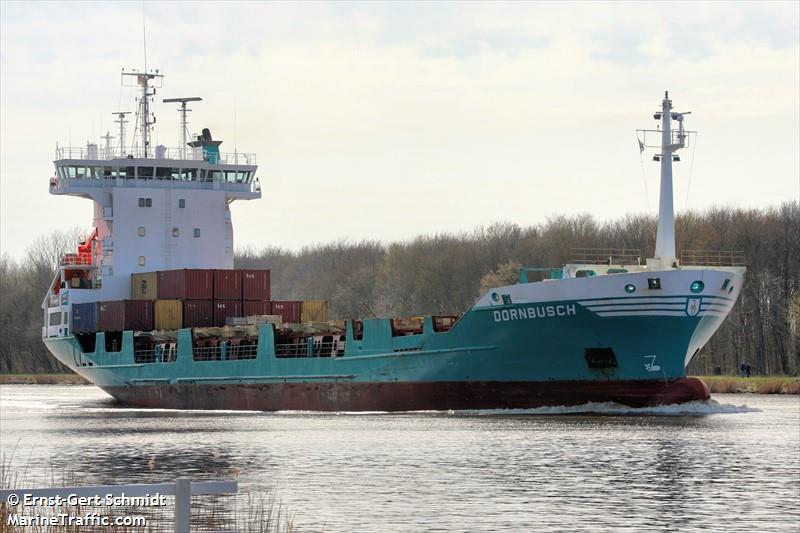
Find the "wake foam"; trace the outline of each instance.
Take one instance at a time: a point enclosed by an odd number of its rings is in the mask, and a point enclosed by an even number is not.
[[[734,414],[760,412],[762,410],[744,405],[723,404],[710,399],[703,401],[693,401],[680,404],[663,405],[650,407],[635,408],[611,402],[591,402],[574,406],[553,406],[525,409],[501,409],[448,411],[455,415],[475,415],[479,416],[492,415],[570,415],[593,414],[601,415],[666,416],[702,416],[718,414]]]

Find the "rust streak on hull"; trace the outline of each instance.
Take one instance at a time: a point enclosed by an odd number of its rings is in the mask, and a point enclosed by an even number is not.
[[[110,387],[103,389],[124,404],[152,408],[250,410],[267,411],[292,410],[330,411],[395,411],[530,408],[546,406],[578,405],[590,402],[613,402],[633,407],[664,405],[711,398],[705,383],[695,377],[667,381],[531,382],[331,382],[243,384],[164,384]]]

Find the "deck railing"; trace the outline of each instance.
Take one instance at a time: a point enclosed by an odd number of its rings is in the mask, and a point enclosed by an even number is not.
[[[118,147],[113,147],[108,150],[100,146],[66,147],[56,147],[55,154],[55,160],[69,159],[82,160],[107,160],[131,158],[145,158],[143,149],[137,146],[131,147],[126,147],[122,150]],[[163,152],[157,152],[152,149],[148,150],[147,159],[158,159],[201,161],[208,160],[201,150],[188,147],[183,151],[177,147],[165,147]],[[214,162],[218,164],[257,165],[256,153],[232,152],[220,153]]]
[[[611,248],[577,248],[572,250],[572,258],[569,263],[578,264],[599,264],[610,265],[615,264],[626,265],[641,264],[641,250],[637,249]]]
[[[743,251],[723,251],[701,250],[681,250],[680,264],[686,266],[745,266],[745,255]]]

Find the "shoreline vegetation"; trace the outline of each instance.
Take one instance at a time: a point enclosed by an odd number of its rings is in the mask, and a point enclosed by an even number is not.
[[[331,318],[409,317],[427,315],[454,315],[465,312],[486,287],[516,283],[520,266],[560,267],[571,260],[574,250],[584,248],[620,248],[637,250],[641,258],[652,257],[658,220],[652,215],[630,215],[603,221],[587,215],[555,215],[536,225],[524,226],[502,222],[459,233],[432,233],[396,242],[340,240],[292,250],[273,247],[236,249],[234,267],[271,269],[273,300],[329,300]],[[742,363],[750,364],[754,374],[794,376],[800,374],[800,238],[800,203],[796,201],[764,209],[715,208],[678,214],[675,223],[680,250],[734,250],[744,252],[748,271],[740,297],[725,321],[703,349],[691,360],[687,372],[692,375],[736,374]],[[32,240],[26,255],[16,258],[0,254],[0,373],[63,372],[67,370],[50,355],[41,340],[42,313],[41,302],[64,250],[72,250],[83,231],[66,229]]]
[[[800,395],[800,377],[784,376],[752,376],[748,378],[734,375],[715,375],[713,376],[696,376],[707,384],[712,393],[739,393]],[[72,373],[21,373],[19,374],[0,374],[0,385],[90,385],[91,383],[79,375]]]

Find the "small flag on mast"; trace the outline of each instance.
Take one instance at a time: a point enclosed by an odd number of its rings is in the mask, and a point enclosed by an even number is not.
[[[640,153],[643,153],[645,149],[645,146],[643,142],[637,137],[637,140],[639,145]]]

